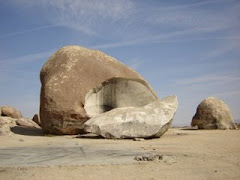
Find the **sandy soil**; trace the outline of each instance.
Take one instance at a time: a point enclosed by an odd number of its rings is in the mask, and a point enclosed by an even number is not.
[[[162,138],[142,141],[124,140],[114,140],[100,139],[95,137],[91,138],[75,138],[75,136],[44,136],[38,131],[29,131],[21,129],[14,129],[17,134],[10,137],[0,137],[0,179],[6,180],[11,179],[41,179],[45,180],[52,179],[136,179],[196,179],[240,179],[240,130],[194,130],[170,129]],[[163,160],[147,161],[138,161],[134,160],[135,156],[162,154]]]

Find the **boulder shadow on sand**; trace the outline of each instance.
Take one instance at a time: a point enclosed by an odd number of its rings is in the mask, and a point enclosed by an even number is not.
[[[11,130],[13,133],[21,135],[34,136],[44,136],[44,133],[42,129],[38,128],[31,127],[15,126],[16,127],[12,127]]]

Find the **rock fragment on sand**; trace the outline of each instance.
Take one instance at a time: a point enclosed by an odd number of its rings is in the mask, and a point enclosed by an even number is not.
[[[144,141],[146,139],[142,138],[134,138],[133,141]]]
[[[150,155],[136,156],[135,155],[134,160],[139,161],[153,161],[162,160],[163,159],[163,155],[159,154],[153,154],[155,155]]]
[[[177,109],[178,103],[176,96],[169,96],[163,99],[155,101],[145,106],[141,107],[133,107],[117,108],[94,117],[87,121],[84,125],[84,130],[87,132],[91,132],[106,138],[116,139],[129,138],[154,138],[162,136],[166,132],[170,126],[174,116]]]

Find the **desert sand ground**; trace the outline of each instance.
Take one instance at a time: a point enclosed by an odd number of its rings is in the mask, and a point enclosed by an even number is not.
[[[159,139],[154,139],[141,141],[125,140],[111,140],[98,138],[94,137],[90,138],[76,138],[76,136],[43,136],[40,131],[18,129],[14,129],[16,134],[11,137],[0,137],[0,180],[27,179],[47,180],[50,179],[122,179],[157,179],[218,179],[240,179],[240,130],[184,130],[180,128],[172,128]],[[140,155],[153,155],[155,154],[162,154],[164,159],[153,161],[135,161],[134,157]]]

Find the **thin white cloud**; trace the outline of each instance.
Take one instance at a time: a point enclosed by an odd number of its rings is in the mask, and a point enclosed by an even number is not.
[[[51,51],[46,51],[38,53],[30,54],[14,58],[2,59],[0,61],[0,70],[3,69],[3,70],[7,67],[11,65],[15,65],[25,63],[34,62],[32,61],[37,61],[41,60],[42,61],[46,61],[55,50],[49,50]]]
[[[234,27],[238,26],[239,16],[240,16],[239,11],[233,10],[240,4],[231,5],[230,7],[222,9],[202,8],[197,6],[204,5],[210,3],[214,3],[215,5],[219,5],[224,6],[228,5],[233,1],[206,1],[202,2],[199,2],[191,4],[169,7],[170,8],[161,7],[157,7],[152,9],[152,13],[144,21],[151,24],[164,27],[168,26],[178,28],[209,28],[213,32],[221,30],[230,29]]]
[[[134,12],[133,3],[128,0],[117,0],[119,1],[111,0],[90,0],[92,1],[86,0],[42,0],[34,1],[22,0],[18,2],[14,1],[10,1],[14,4],[25,9],[36,8],[41,8],[44,12],[45,17],[50,23],[60,25],[69,28],[75,29],[84,33],[88,35],[92,35],[96,36],[98,33],[98,31],[102,31],[103,27],[119,21],[125,20]]]
[[[200,32],[203,33],[209,32],[208,31],[208,29],[191,29],[189,30],[185,30],[172,32],[168,33],[164,33],[160,35],[146,37],[134,40],[129,40],[118,42],[101,44],[97,45],[91,45],[90,47],[94,49],[108,49],[121,47],[137,45],[145,44],[143,45],[154,43],[162,43],[181,42],[201,41],[208,40],[221,40],[232,39],[236,40],[240,39],[240,36],[236,36],[220,37],[192,38],[185,39],[187,38],[179,39],[173,39],[176,37],[180,38],[183,37],[188,34],[188,35]],[[211,56],[210,53],[209,56]]]
[[[232,91],[217,93],[216,93],[212,96],[219,97],[232,97],[237,95],[240,96],[240,90],[234,90],[236,91]]]
[[[60,25],[46,25],[48,26],[43,26],[30,29],[28,29],[21,31],[14,32],[5,34],[0,36],[0,39],[2,39],[14,36],[23,34],[27,33],[41,30],[46,29],[53,28],[58,26]]]
[[[209,74],[211,75],[207,75],[196,77],[182,79],[177,81],[176,83],[180,85],[186,85],[201,84],[205,84],[209,83],[214,84],[219,83],[223,84],[230,83],[237,81],[239,82],[240,80],[240,76],[238,75],[215,75]]]

